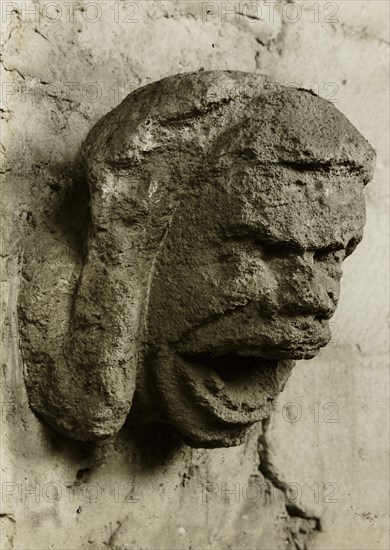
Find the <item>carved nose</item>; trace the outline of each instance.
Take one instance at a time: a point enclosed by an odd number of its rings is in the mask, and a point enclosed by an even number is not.
[[[305,289],[302,289],[302,293],[298,302],[295,302],[295,310],[297,314],[314,315],[320,318],[329,318],[334,314],[336,307],[334,302],[329,295],[334,293],[328,293],[325,289],[309,287]]]
[[[311,255],[305,254],[296,259],[287,277],[284,275],[281,280],[279,296],[280,295],[279,303],[283,304],[281,310],[291,315],[314,315],[321,318],[330,318],[335,312],[339,294],[339,284],[325,274],[315,266]]]

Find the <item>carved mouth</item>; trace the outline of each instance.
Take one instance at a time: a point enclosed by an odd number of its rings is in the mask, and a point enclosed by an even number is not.
[[[230,352],[218,355],[211,353],[201,353],[193,355],[189,355],[183,356],[189,361],[200,363],[207,366],[219,375],[223,379],[233,384],[237,382],[242,378],[243,370],[247,371],[256,368],[265,367],[271,364],[274,366],[277,360],[271,360],[253,355],[247,355],[243,354],[238,351],[230,351]]]
[[[294,363],[294,361],[270,359],[253,355],[245,355],[240,351],[232,351],[216,356],[211,353],[202,353],[191,355],[180,355],[187,368],[182,371],[182,380],[186,389],[204,411],[213,416],[215,420],[230,424],[246,424],[255,422],[267,416],[271,410],[273,398],[283,389]]]
[[[282,390],[294,365],[294,361],[264,358],[253,351],[244,354],[244,349],[230,349],[224,353],[214,355],[205,351],[187,353],[163,346],[151,356],[151,374],[154,378],[156,390],[155,397],[161,411],[180,431],[188,439],[187,443],[205,447],[228,446],[241,444],[247,432],[254,423],[266,417],[271,413],[273,400]]]
[[[272,411],[273,401],[283,389],[290,375],[296,359],[313,357],[326,342],[325,334],[321,331],[302,332],[305,327],[299,326],[299,320],[293,319],[287,329],[296,322],[299,330],[286,330],[285,323],[272,326],[272,338],[268,325],[244,325],[242,337],[230,327],[208,327],[205,333],[187,334],[185,341],[177,341],[169,346],[160,346],[152,356],[158,357],[151,362],[160,410],[188,439],[198,445],[209,447],[240,444],[253,424],[269,416]]]

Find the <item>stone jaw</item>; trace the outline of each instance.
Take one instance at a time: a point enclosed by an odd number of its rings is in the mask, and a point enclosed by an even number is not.
[[[83,257],[60,235],[39,235],[48,245],[40,258],[27,253],[29,276],[21,288],[19,307],[26,384],[31,407],[57,429],[75,439],[94,440],[115,434],[138,407],[149,409],[150,417],[175,424],[196,446],[228,446],[241,443],[252,423],[268,415],[272,401],[284,386],[295,358],[313,356],[328,339],[314,316],[326,321],[337,303],[341,260],[333,255],[352,249],[361,237],[364,220],[363,186],[372,178],[375,154],[369,144],[335,107],[309,92],[281,86],[261,75],[224,71],[178,74],[135,91],[91,130],[82,151],[89,184],[91,217],[87,255]],[[280,366],[280,376],[265,376],[254,384],[259,405],[257,413],[237,419],[241,391],[244,409],[250,401],[245,394],[245,372],[232,393],[217,368],[209,377],[207,363],[187,372],[177,343],[193,353],[227,352],[226,333],[232,348],[240,346],[239,355],[273,360]],[[248,324],[249,341],[239,328],[249,314],[268,320],[268,330]],[[309,346],[304,338],[317,329],[318,348]],[[210,333],[209,319],[221,317],[223,324]],[[236,222],[233,247],[225,221]],[[189,406],[180,393],[185,386],[193,389],[186,393]],[[238,308],[243,312],[236,317],[225,313]],[[204,395],[205,384],[214,388],[209,395]],[[277,248],[283,238],[288,248]],[[220,406],[209,404],[220,396]],[[300,214],[294,217],[293,210],[299,206]],[[256,234],[248,237],[248,225]],[[333,248],[338,239],[340,251]]]

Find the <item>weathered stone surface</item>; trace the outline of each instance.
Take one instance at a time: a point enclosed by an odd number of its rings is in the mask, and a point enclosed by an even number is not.
[[[90,220],[87,237],[82,223],[80,245],[57,256],[59,243],[53,243],[53,261],[27,260],[20,304],[27,385],[31,406],[56,428],[75,439],[90,440],[110,436],[121,428],[129,414],[129,422],[166,422],[174,424],[193,446],[227,446],[240,444],[253,423],[269,415],[274,397],[282,390],[296,359],[311,358],[331,339],[328,323],[338,303],[342,262],[361,240],[365,216],[363,189],[372,176],[375,155],[370,145],[333,105],[310,92],[275,84],[263,76],[244,72],[202,71],[168,78],[135,91],[94,126],[81,150],[90,191]]]

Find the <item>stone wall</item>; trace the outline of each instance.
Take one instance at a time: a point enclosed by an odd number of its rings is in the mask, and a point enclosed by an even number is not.
[[[388,549],[387,535],[388,443],[388,290],[385,284],[388,261],[388,4],[384,1],[356,1],[281,3],[245,2],[149,2],[101,2],[2,2],[2,150],[7,152],[3,165],[2,336],[2,368],[6,382],[2,402],[2,542],[4,547],[21,549],[240,548]],[[16,306],[26,240],[43,226],[59,231],[67,220],[77,220],[82,214],[77,153],[90,127],[133,89],[168,75],[202,69],[240,69],[267,74],[275,80],[311,89],[334,103],[378,151],[376,176],[367,189],[367,222],[364,240],[345,265],[340,304],[332,323],[333,341],[314,359],[298,363],[269,422],[259,426],[245,445],[232,449],[194,450],[184,445],[172,429],[153,426],[137,429],[125,427],[118,436],[98,444],[76,443],[45,427],[28,408],[19,349]]]

